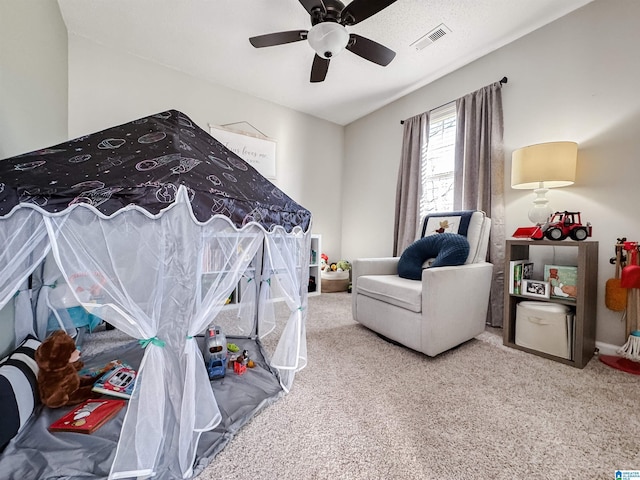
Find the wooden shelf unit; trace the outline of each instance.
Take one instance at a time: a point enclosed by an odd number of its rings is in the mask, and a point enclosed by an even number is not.
[[[320,295],[321,291],[321,276],[320,263],[322,251],[321,240],[321,234],[312,234],[311,237],[309,277],[314,277],[315,281],[315,290],[309,292],[309,296],[313,296]]]
[[[504,303],[503,344],[507,346],[579,368],[583,368],[593,356],[595,351],[597,292],[598,247],[598,241],[589,241],[507,240],[505,256],[505,286]],[[575,301],[555,298],[545,299],[546,301],[570,306],[575,314],[574,326],[575,330],[575,340],[573,348],[573,356],[571,360],[559,357],[515,344],[516,306],[521,300],[540,300],[523,295],[509,294],[509,268],[511,260],[524,260],[530,258],[530,248],[535,248],[540,246],[559,248],[572,247],[577,248],[577,269],[578,275],[577,282],[578,294]]]

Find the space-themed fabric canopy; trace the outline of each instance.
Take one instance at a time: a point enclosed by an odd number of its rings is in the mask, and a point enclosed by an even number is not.
[[[311,213],[296,203],[246,162],[192,122],[185,114],[175,110],[169,110],[50,147],[0,161],[0,216],[6,215],[20,203],[35,205],[50,213],[60,212],[77,203],[90,204],[107,217],[129,205],[138,205],[154,216],[174,202],[179,186],[185,185],[195,218],[205,223],[216,213],[228,217],[237,228],[254,221],[269,230],[278,225],[289,231],[296,225],[307,231],[310,224]]]
[[[144,349],[116,445],[99,448],[96,435],[86,436],[86,443],[47,442],[47,451],[27,446],[26,455],[37,450],[40,461],[19,461],[7,477],[105,479],[154,477],[159,480],[190,479],[209,460],[201,455],[216,449],[208,434],[217,431],[225,439],[237,431],[239,418],[248,419],[268,398],[250,393],[236,400],[244,418],[217,404],[219,384],[210,379],[197,338],[231,312],[223,332],[241,338],[249,350],[265,351],[264,362],[256,367],[275,382],[268,400],[291,389],[296,373],[305,367],[307,359],[306,336],[310,248],[311,214],[178,111],[171,110],[28,154],[0,161],[0,309],[10,302],[15,306],[15,345],[30,334],[42,341],[48,333],[48,319],[53,311],[81,307],[133,339]],[[47,421],[33,421],[10,442],[17,444],[48,437]],[[75,457],[92,458],[92,466],[67,461],[79,445],[87,448]],[[94,463],[96,450],[103,452],[101,464]],[[0,471],[5,472],[6,459],[0,453]],[[274,309],[275,300],[282,301],[286,308]]]

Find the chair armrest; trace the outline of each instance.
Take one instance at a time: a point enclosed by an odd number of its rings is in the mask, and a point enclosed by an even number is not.
[[[355,279],[357,277],[367,275],[393,275],[397,274],[397,268],[399,257],[384,257],[380,258],[363,258],[355,259],[352,263],[352,278]]]
[[[357,322],[357,315],[356,311],[357,307],[357,284],[359,276],[372,275],[397,275],[397,268],[399,257],[383,257],[381,258],[362,258],[354,259],[352,263],[352,274],[351,278],[352,284],[352,313],[353,317]]]
[[[464,298],[468,300],[471,298],[484,297],[485,292],[488,294],[491,284],[493,269],[493,264],[486,262],[480,262],[478,263],[467,264],[456,266],[448,266],[423,269],[422,277],[423,293],[428,292],[428,294],[423,296],[423,301],[430,296],[432,300],[440,299],[449,301]]]

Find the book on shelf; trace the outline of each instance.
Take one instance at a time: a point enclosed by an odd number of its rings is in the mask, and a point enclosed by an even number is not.
[[[509,293],[518,295],[522,293],[522,279],[532,279],[533,271],[533,263],[528,260],[514,260],[510,261],[509,276]]]
[[[508,269],[509,277],[509,294],[514,294],[515,292],[516,279],[515,274],[515,266],[521,262],[523,262],[522,261],[515,261],[510,261],[509,264],[509,271]]]
[[[95,383],[92,389],[95,392],[127,399],[131,397],[135,383],[137,372],[124,362],[119,362],[99,378]]]
[[[90,434],[116,415],[124,406],[127,401],[118,399],[89,399],[84,402],[62,417],[54,422],[48,427],[49,431],[54,432],[58,431],[71,432]]]
[[[576,266],[553,265],[544,265],[544,280],[549,282],[551,287],[551,298],[559,298],[569,300],[576,300],[578,292],[577,279],[578,278]]]

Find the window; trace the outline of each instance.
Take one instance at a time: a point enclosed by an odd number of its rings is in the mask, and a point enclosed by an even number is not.
[[[421,161],[421,173],[422,193],[419,208],[421,218],[430,213],[453,210],[454,195],[454,163],[456,132],[456,110],[455,101],[431,111],[430,115],[429,136],[429,141]]]

